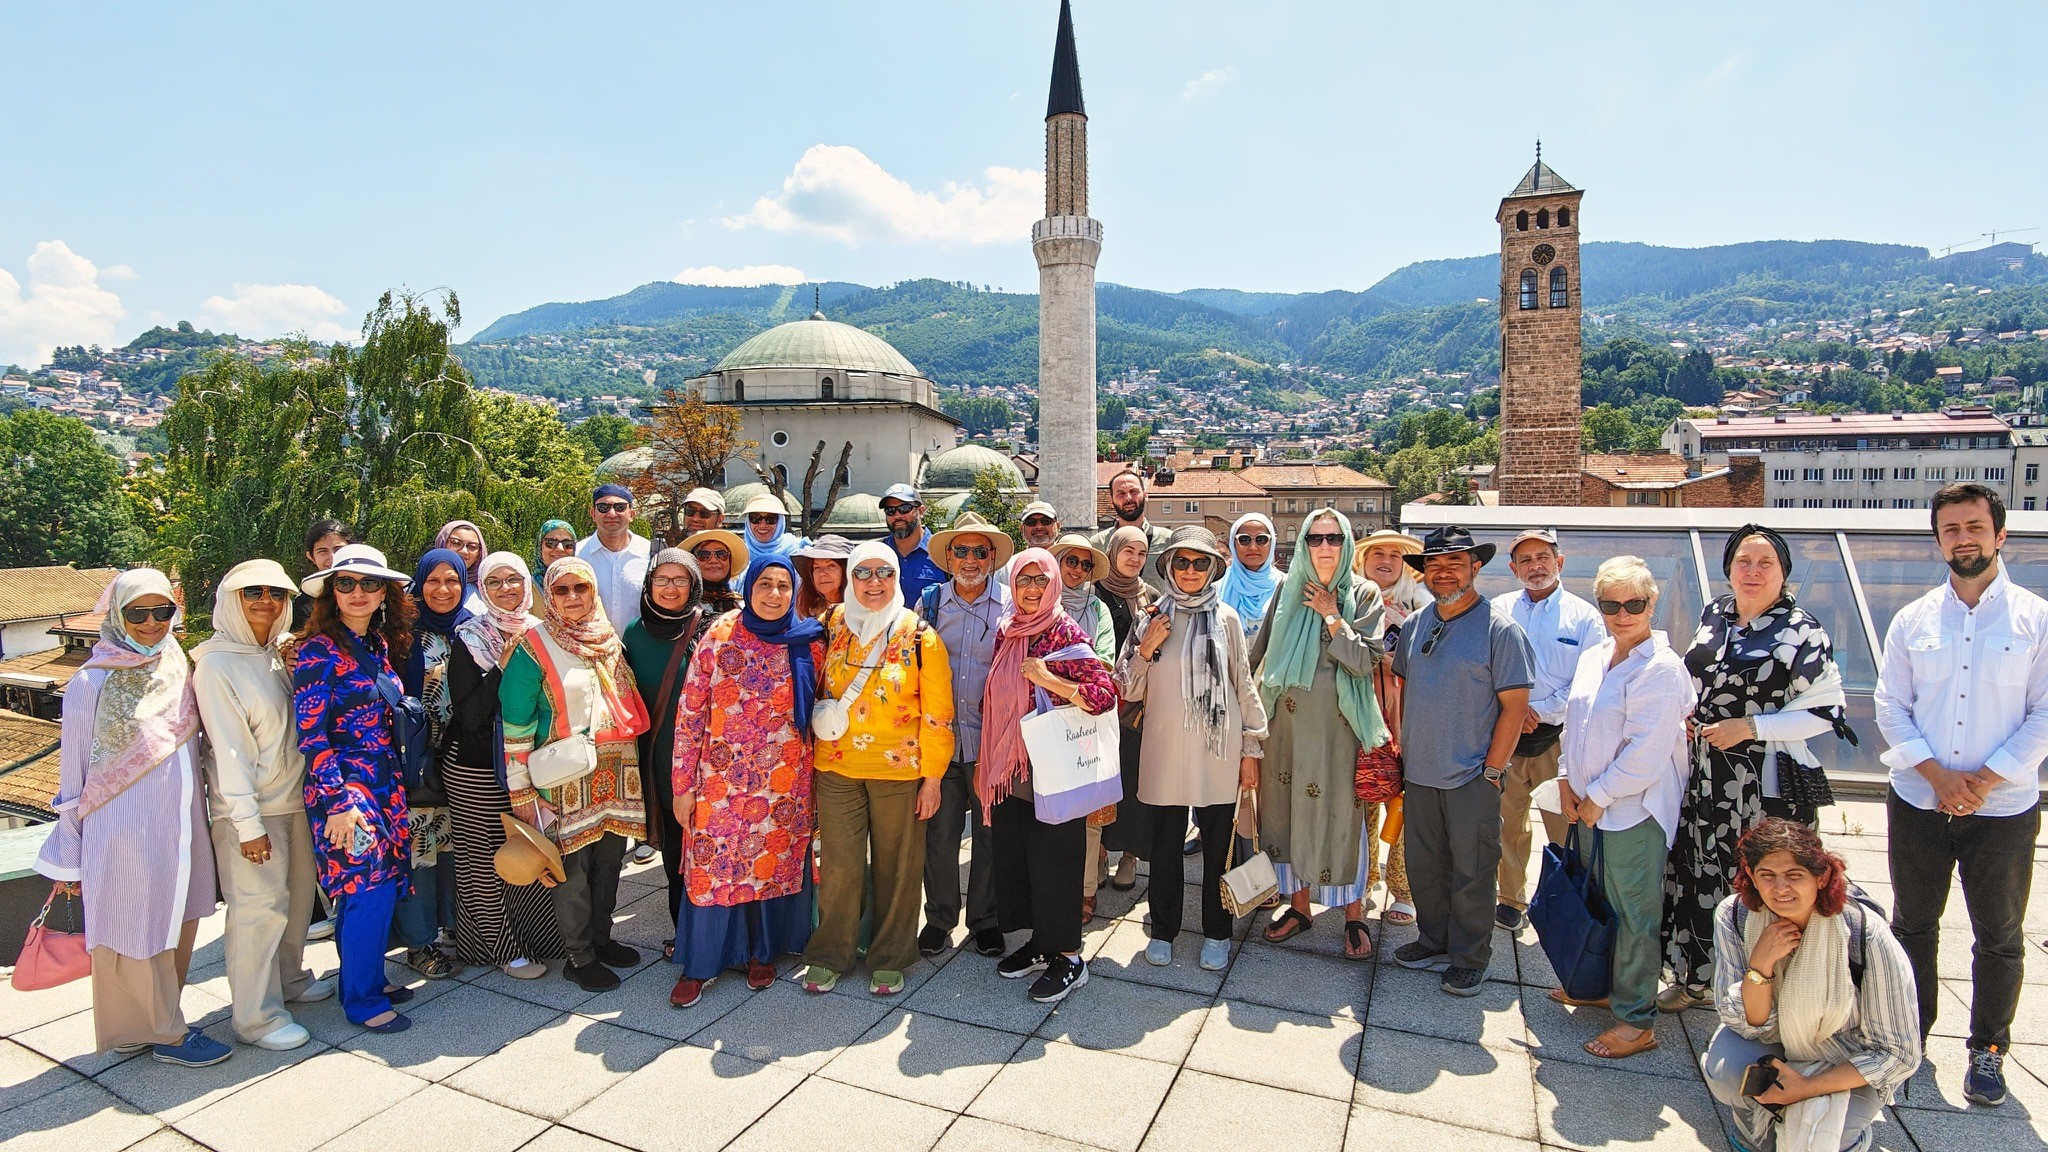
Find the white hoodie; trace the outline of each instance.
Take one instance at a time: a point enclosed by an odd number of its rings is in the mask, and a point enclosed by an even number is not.
[[[291,670],[278,650],[290,619],[288,605],[269,644],[259,645],[244,615],[239,589],[246,584],[267,585],[272,581],[246,569],[271,562],[251,561],[230,571],[216,594],[212,621],[216,634],[196,648],[192,680],[203,727],[209,746],[209,812],[212,819],[232,821],[241,842],[266,835],[261,818],[304,812],[304,766],[297,740]]]

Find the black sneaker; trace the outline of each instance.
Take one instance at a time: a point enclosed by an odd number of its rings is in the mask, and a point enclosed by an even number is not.
[[[595,948],[598,961],[604,965],[614,968],[629,968],[638,965],[642,959],[639,951],[627,945],[614,941],[609,941]]]
[[[1964,1080],[1964,1096],[1970,1103],[1988,1106],[2000,1106],[2006,1099],[2007,1091],[2002,1069],[2005,1053],[1995,1044],[1982,1049],[1970,1048],[1969,1053],[1970,1066]]]
[[[917,947],[920,955],[927,958],[935,957],[945,950],[949,941],[949,931],[935,924],[927,924],[921,931],[917,939]]]
[[[994,958],[1004,955],[1005,940],[1002,931],[996,928],[986,928],[973,933],[973,947],[975,952],[982,956]]]
[[[1047,965],[1043,973],[1030,989],[1029,994],[1034,1001],[1045,1003],[1056,1003],[1067,997],[1071,992],[1087,983],[1089,978],[1086,962],[1079,957],[1055,956]]]
[[[1522,910],[1505,903],[1497,904],[1495,920],[1498,926],[1511,932],[1517,932],[1528,925],[1526,913]]]
[[[1441,971],[1449,966],[1449,955],[1445,952],[1434,950],[1418,940],[1403,945],[1392,954],[1396,964],[1408,969]]]
[[[1477,995],[1484,980],[1484,971],[1479,969],[1451,966],[1444,971],[1441,982],[1442,991],[1462,998]]]
[[[566,964],[562,971],[563,976],[588,992],[603,992],[618,987],[620,983],[618,975],[603,964],[595,961],[586,965]]]
[[[997,966],[998,974],[1007,979],[1017,979],[1048,968],[1048,960],[1028,942],[1001,960]]]

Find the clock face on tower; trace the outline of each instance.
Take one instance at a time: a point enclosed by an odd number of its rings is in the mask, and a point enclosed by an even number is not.
[[[1556,255],[1554,247],[1548,243],[1540,243],[1532,251],[1531,255],[1534,262],[1540,266],[1547,265],[1553,261]]]

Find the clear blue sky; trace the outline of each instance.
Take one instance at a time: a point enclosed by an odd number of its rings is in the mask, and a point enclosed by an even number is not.
[[[0,19],[12,66],[0,140],[0,363],[57,342],[124,341],[151,323],[187,318],[252,334],[349,332],[384,287],[456,287],[474,333],[498,315],[545,301],[597,298],[694,269],[697,281],[745,270],[876,283],[926,275],[1033,291],[1028,222],[1039,214],[1042,120],[1057,7],[1051,0],[853,3],[440,4],[7,5]],[[1528,165],[1534,137],[1559,173],[1584,188],[1587,237],[1690,246],[1759,239],[1847,238],[1942,247],[1993,229],[2048,224],[2047,4],[1409,4],[1079,0],[1075,19],[1091,129],[1092,211],[1106,226],[1101,278],[1160,290],[1212,286],[1291,291],[1365,287],[1405,262],[1492,252],[1494,207]]]

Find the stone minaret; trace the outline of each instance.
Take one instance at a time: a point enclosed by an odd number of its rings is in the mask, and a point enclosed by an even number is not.
[[[1581,448],[1581,295],[1579,247],[1579,206],[1582,194],[1542,162],[1539,142],[1534,165],[1502,202],[1496,217],[1501,230],[1500,328],[1501,373],[1500,460],[1496,481],[1502,505],[1576,505],[1580,502]]]
[[[1063,524],[1087,531],[1096,525],[1096,330],[1095,269],[1101,245],[1102,225],[1087,215],[1087,127],[1069,3],[1062,0],[1046,119],[1046,216],[1032,227],[1033,252],[1040,270],[1039,494],[1055,506]]]

